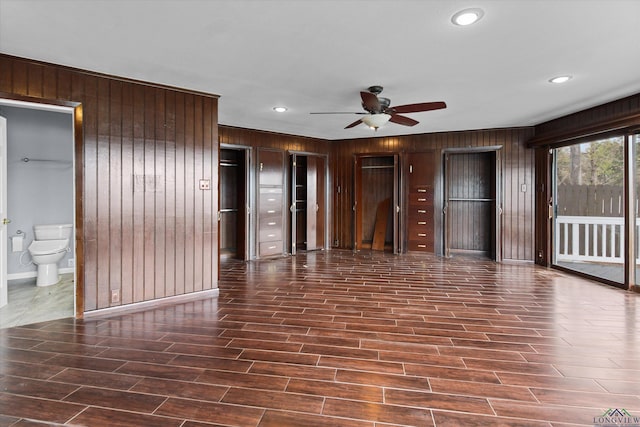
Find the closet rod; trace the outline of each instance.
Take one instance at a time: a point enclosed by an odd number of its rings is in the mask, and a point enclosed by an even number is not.
[[[20,160],[26,163],[31,162],[48,162],[63,163],[67,164],[72,162],[68,161],[51,159],[37,159],[25,157]]]

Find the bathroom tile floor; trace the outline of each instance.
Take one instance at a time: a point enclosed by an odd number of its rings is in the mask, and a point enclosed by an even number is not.
[[[133,312],[83,319],[62,319],[0,330],[0,426],[8,426],[195,427],[214,426],[287,427],[495,426],[526,427],[593,426],[610,407],[640,417],[640,295],[533,265],[511,264],[459,257],[448,259],[416,254],[402,255],[331,250],[251,263],[229,260],[221,263],[220,296]]]
[[[14,280],[9,282],[8,289],[8,304],[0,309],[0,329],[4,328],[69,317],[74,317],[74,285],[73,274],[63,274],[59,283],[55,285],[44,287],[37,287],[35,284],[36,278]]]

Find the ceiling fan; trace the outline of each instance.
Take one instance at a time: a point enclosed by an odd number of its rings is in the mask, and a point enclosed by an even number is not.
[[[361,91],[362,106],[365,112],[313,112],[309,114],[356,114],[365,116],[344,127],[347,129],[354,127],[361,123],[365,124],[371,128],[376,130],[388,121],[405,126],[413,126],[419,123],[419,122],[411,118],[400,114],[428,111],[447,108],[445,102],[431,102],[411,104],[396,106],[390,106],[390,99],[378,96],[383,90],[382,86],[375,85],[368,88],[367,91]]]

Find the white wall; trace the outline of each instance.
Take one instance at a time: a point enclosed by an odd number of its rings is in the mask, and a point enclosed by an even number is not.
[[[7,119],[7,179],[8,183],[7,206],[7,216],[11,221],[7,229],[9,238],[19,230],[26,232],[23,250],[28,252],[21,257],[25,264],[31,260],[27,247],[34,237],[33,224],[74,223],[73,178],[73,147],[72,114],[6,106],[0,106],[0,114]],[[14,252],[9,240],[8,253],[7,272],[10,276],[30,272],[35,274],[36,268],[33,264],[20,265],[20,252]],[[58,264],[60,268],[68,268],[68,259],[73,257],[72,251]],[[26,157],[32,160],[28,162],[21,161]],[[73,235],[69,245],[73,246]],[[54,161],[41,162],[37,159]]]

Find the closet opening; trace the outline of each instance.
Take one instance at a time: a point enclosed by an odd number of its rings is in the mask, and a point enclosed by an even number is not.
[[[299,251],[305,251],[320,250],[325,248],[326,220],[327,216],[326,211],[326,158],[322,156],[302,153],[291,153],[290,158],[290,167],[291,187],[289,205],[290,203],[290,251],[293,256]]]
[[[355,162],[355,189],[354,222],[355,235],[354,250],[366,249],[399,253],[401,249],[399,242],[399,171],[397,154],[388,154],[386,155],[356,155]]]
[[[248,171],[249,151],[243,148],[221,148],[219,160],[219,202],[220,210],[219,233],[219,250],[220,258],[233,258],[243,260],[249,259],[248,247],[250,235],[249,231],[248,186],[249,180],[247,175]]]
[[[499,150],[483,151],[472,150],[463,152],[446,152],[444,156],[444,193],[445,197],[443,213],[445,226],[444,247],[446,256],[467,255],[485,257],[497,261],[501,261],[500,237],[499,239],[501,208],[500,193]]]

